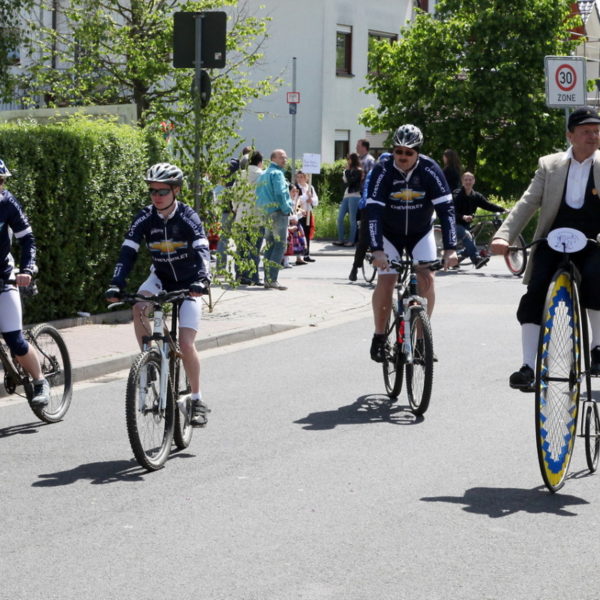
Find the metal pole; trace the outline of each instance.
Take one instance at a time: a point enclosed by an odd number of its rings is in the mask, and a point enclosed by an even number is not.
[[[292,115],[292,140],[291,155],[292,159],[291,164],[291,183],[293,184],[295,180],[295,168],[296,146],[296,110]],[[293,66],[292,73],[293,71],[292,84],[292,91],[296,92],[296,57],[293,57]],[[297,109],[297,104],[295,108]]]
[[[200,209],[202,184],[200,165],[201,135],[201,95],[202,91],[201,86],[202,48],[202,21],[204,16],[201,12],[195,15],[195,66],[194,87],[195,91],[194,98],[195,128],[194,161],[194,207],[197,213]]]

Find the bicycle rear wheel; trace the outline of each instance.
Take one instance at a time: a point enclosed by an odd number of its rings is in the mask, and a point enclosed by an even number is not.
[[[28,400],[31,408],[35,415],[44,422],[53,423],[60,421],[69,409],[72,397],[72,380],[70,359],[64,339],[52,325],[42,324],[33,328],[29,333],[29,340],[37,352],[40,362],[42,373],[50,385],[49,403],[43,407],[31,405],[32,389],[29,385]]]
[[[522,235],[519,235],[509,251],[505,254],[504,258],[507,265],[512,274],[516,276],[522,275],[525,270],[527,263],[527,253],[525,241]]]
[[[362,264],[361,269],[364,280],[368,283],[372,283],[377,275],[377,268],[370,262],[365,258]]]
[[[169,389],[167,393],[166,406],[161,410],[160,403],[160,378],[161,364],[160,355],[154,350],[139,353],[130,371],[127,384],[126,401],[126,420],[129,439],[135,457],[140,465],[151,471],[157,470],[163,466],[168,457],[173,437],[174,413],[173,393]]]
[[[600,456],[600,420],[597,405],[594,401],[592,404],[588,403],[585,416],[584,430],[586,453],[586,459],[588,468],[592,473],[596,471],[598,464],[598,460]]]
[[[428,315],[424,308],[412,309],[410,320],[411,326],[411,342],[413,350],[413,361],[406,363],[406,379],[408,398],[411,408],[416,415],[423,415],[428,408],[431,396],[433,375],[433,365],[434,361],[432,331]]]
[[[580,362],[581,358],[580,343],[580,315],[577,289],[569,273],[565,270],[557,272],[550,284],[544,308],[538,351],[535,386],[536,390],[536,439],[539,463],[543,480],[550,491],[554,492],[561,488],[567,475],[574,447],[580,388]]]
[[[191,424],[191,388],[183,365],[181,359],[176,359],[174,367],[174,371],[172,380],[175,387],[175,412],[174,443],[179,450],[183,450],[190,445],[193,433],[193,428]]]
[[[386,359],[383,365],[383,369],[384,381],[387,393],[391,399],[396,399],[402,388],[404,369],[404,355],[398,340],[397,326],[401,326],[398,323],[398,312],[396,300],[393,301],[392,312],[385,332],[386,336],[386,349],[385,353]]]

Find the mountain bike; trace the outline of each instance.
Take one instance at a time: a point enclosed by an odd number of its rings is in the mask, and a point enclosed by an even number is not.
[[[72,385],[71,362],[65,341],[57,329],[48,324],[44,323],[24,330],[24,336],[27,341],[37,352],[43,375],[49,383],[50,390],[48,404],[44,406],[33,405],[31,401],[34,394],[32,378],[25,371],[10,352],[7,346],[0,339],[0,360],[4,374],[4,386],[8,394],[13,394],[21,387],[32,411],[39,419],[47,423],[54,423],[62,420],[69,409],[72,397]],[[8,289],[14,289],[15,280],[0,283],[0,293],[4,293]]]
[[[137,462],[149,471],[157,470],[164,466],[174,442],[177,449],[185,449],[190,445],[193,432],[191,421],[192,411],[191,390],[182,361],[181,353],[177,342],[178,320],[180,304],[188,294],[188,290],[179,290],[151,296],[132,294],[123,295],[120,301],[109,305],[113,307],[124,303],[133,305],[138,302],[146,302],[153,306],[153,331],[142,338],[143,344],[142,350],[134,361],[129,373],[126,392],[126,423],[130,444]],[[164,306],[167,302],[172,304],[170,330],[167,325]]]
[[[392,313],[385,332],[386,338],[385,360],[383,364],[383,373],[386,390],[392,402],[397,398],[401,390],[405,373],[408,400],[412,411],[417,415],[423,415],[429,407],[432,388],[434,359],[432,330],[426,308],[426,300],[418,295],[416,271],[417,265],[410,256],[405,254],[401,260],[391,262],[390,266],[399,273],[396,288],[396,296],[392,305]],[[439,269],[441,265],[436,263],[421,263],[422,268]]]
[[[473,241],[478,249],[478,255],[482,258],[491,256],[491,252],[489,248],[492,236],[502,224],[502,213],[496,213],[485,215],[474,215],[470,232],[473,237]],[[519,235],[503,257],[509,270],[513,275],[518,276],[522,275],[525,270],[527,263],[527,245],[522,235]],[[437,223],[434,227],[434,233],[439,257],[441,258],[443,250],[443,242],[441,226]],[[464,253],[464,246],[460,241],[457,250],[459,265],[469,257]]]
[[[550,232],[545,240],[552,249],[562,254],[562,259],[549,286],[543,311],[538,348],[535,381],[535,398],[536,444],[539,463],[544,483],[551,492],[555,492],[563,486],[568,473],[576,436],[585,437],[587,465],[591,473],[596,470],[600,453],[600,420],[597,403],[592,399],[590,364],[589,336],[586,312],[580,301],[579,289],[580,275],[571,257],[572,253],[582,250],[587,244],[598,242],[586,238],[581,232],[568,228],[560,228]],[[585,399],[580,401],[580,388],[583,380],[585,387]],[[583,402],[583,416],[579,418],[580,402]],[[583,372],[580,366],[583,356]]]

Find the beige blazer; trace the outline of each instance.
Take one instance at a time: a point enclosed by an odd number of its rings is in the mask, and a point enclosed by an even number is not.
[[[540,158],[536,172],[529,186],[523,195],[513,208],[494,237],[500,238],[512,243],[525,227],[536,211],[540,209],[537,227],[534,234],[534,239],[545,237],[556,217],[562,200],[570,161],[567,156],[565,151]],[[594,155],[593,172],[595,185],[600,189],[600,151],[597,150]],[[529,259],[522,283],[528,283],[533,261]],[[535,251],[534,246],[530,259]]]

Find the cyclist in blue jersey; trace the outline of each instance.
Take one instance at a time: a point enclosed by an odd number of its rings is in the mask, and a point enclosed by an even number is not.
[[[18,202],[12,194],[4,188],[6,179],[12,175],[4,162],[0,159],[0,331],[8,347],[18,362],[33,379],[34,395],[31,401],[33,405],[42,407],[47,405],[49,400],[49,384],[43,375],[38,355],[34,348],[25,340],[22,330],[22,310],[18,288],[29,286],[36,268],[35,263],[36,249],[34,237],[26,215]],[[19,274],[15,274],[15,264],[11,252],[12,234],[19,241],[21,250]],[[8,283],[14,279],[16,285]]]
[[[138,293],[145,296],[155,295],[164,290],[189,289],[189,296],[182,303],[179,315],[179,339],[184,367],[189,380],[192,394],[192,426],[205,426],[209,410],[202,400],[200,388],[200,362],[195,345],[195,340],[201,316],[201,303],[199,296],[207,293],[210,282],[210,257],[208,241],[200,218],[192,208],[176,200],[183,183],[183,173],[178,167],[167,163],[159,163],[149,168],[145,178],[152,203],[140,211],[133,221],[122,245],[110,287],[105,294],[107,301],[113,302],[117,301],[136,259],[140,245],[144,240],[151,253],[152,263],[150,277],[138,288]],[[142,346],[142,337],[151,331],[146,312],[150,303],[137,303],[133,309],[134,327],[138,343]]]
[[[391,313],[393,293],[398,276],[397,272],[389,267],[389,262],[400,258],[405,248],[417,262],[434,262],[437,254],[433,230],[434,212],[441,222],[444,246],[443,263],[445,269],[457,265],[455,217],[451,191],[440,167],[434,160],[419,153],[424,138],[419,128],[408,123],[399,127],[393,137],[393,157],[375,165],[369,182],[366,205],[370,244],[373,255],[373,263],[378,269],[378,278],[372,299],[375,329],[371,347],[371,358],[377,362],[385,362],[385,328]],[[432,313],[435,300],[433,272],[424,266],[417,268],[419,294],[427,300],[428,314]]]

